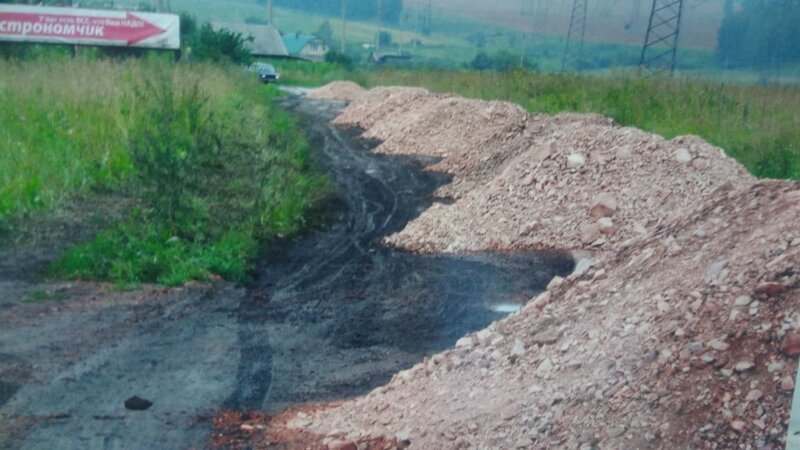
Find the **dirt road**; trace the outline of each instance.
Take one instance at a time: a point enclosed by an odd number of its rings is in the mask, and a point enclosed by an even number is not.
[[[505,315],[496,306],[526,300],[542,289],[554,275],[570,273],[573,263],[566,255],[513,254],[509,255],[477,254],[469,257],[417,256],[377,246],[377,239],[399,230],[434,201],[432,193],[445,179],[422,171],[414,161],[370,154],[364,146],[328,124],[337,111],[336,104],[292,98],[286,102],[306,124],[322,160],[341,186],[338,218],[330,229],[272,249],[265,255],[255,280],[247,289],[227,285],[190,287],[166,290],[150,286],[131,292],[116,292],[109,287],[80,283],[45,284],[19,275],[42,268],[41,260],[27,270],[22,267],[40,250],[3,250],[0,260],[0,448],[177,448],[206,447],[210,431],[209,419],[221,408],[277,410],[296,403],[337,399],[363,393],[388,381],[393,373],[455,343],[459,337]],[[122,402],[133,394],[154,402],[147,411],[127,411]]]

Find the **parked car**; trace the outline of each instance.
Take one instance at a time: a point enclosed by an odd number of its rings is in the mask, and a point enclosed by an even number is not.
[[[255,72],[259,78],[259,80],[263,83],[277,82],[280,78],[279,74],[274,66],[270,64],[258,62],[248,67],[248,71]]]

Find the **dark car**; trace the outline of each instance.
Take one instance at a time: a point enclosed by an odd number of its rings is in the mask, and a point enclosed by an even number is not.
[[[279,75],[275,67],[270,64],[264,63],[255,63],[249,67],[249,70],[256,73],[262,83],[266,83],[275,82],[279,79]]]

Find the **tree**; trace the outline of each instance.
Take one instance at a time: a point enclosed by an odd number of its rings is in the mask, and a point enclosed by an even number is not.
[[[780,64],[800,62],[800,27],[796,24],[800,23],[800,4],[795,2],[776,3],[753,0],[745,2],[740,11],[734,12],[727,7],[725,17],[718,33],[718,41],[717,54],[726,66],[743,66],[765,68]]]
[[[378,40],[381,47],[387,47],[391,45],[393,41],[391,33],[390,33],[386,31],[380,31],[378,35]]]
[[[320,39],[324,41],[330,45],[333,41],[333,29],[329,21],[325,20],[320,26],[315,35]]]
[[[201,27],[198,33],[189,40],[192,44],[191,58],[199,61],[230,62],[237,64],[247,64],[251,62],[252,58],[250,52],[244,46],[245,42],[252,41],[252,37],[245,38],[239,33],[235,33],[226,29],[222,29],[215,31],[209,23],[205,23]]]

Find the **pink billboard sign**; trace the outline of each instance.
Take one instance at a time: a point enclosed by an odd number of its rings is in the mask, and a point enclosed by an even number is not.
[[[105,10],[94,10],[75,8],[42,7],[0,4],[0,41],[111,46],[155,48],[176,50],[180,48],[180,20],[178,15]]]

